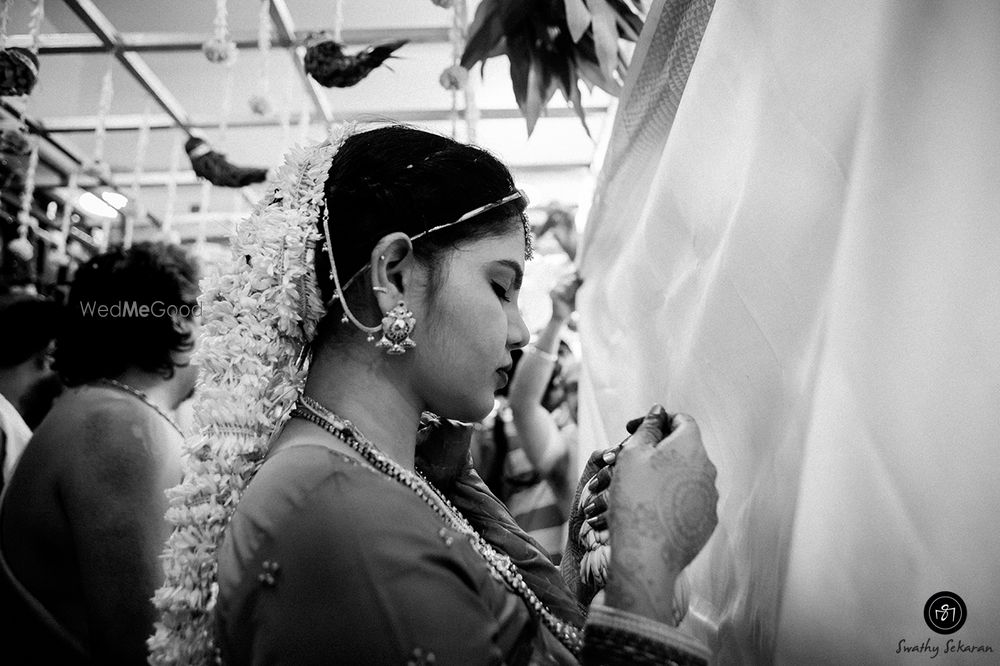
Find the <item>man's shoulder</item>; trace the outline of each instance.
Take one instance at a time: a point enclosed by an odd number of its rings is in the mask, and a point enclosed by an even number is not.
[[[133,397],[115,392],[86,389],[73,389],[61,398],[49,413],[33,437],[39,441],[39,448],[48,448],[61,459],[74,459],[80,462],[101,462],[111,455],[124,464],[130,459],[140,460],[151,455],[159,457],[180,447],[181,439],[162,415]]]
[[[57,411],[53,410],[53,414],[62,425],[77,429],[91,429],[95,428],[113,433],[129,434],[137,427],[158,430],[171,427],[165,417],[151,406],[134,397],[117,391],[86,388],[76,390],[59,403]]]

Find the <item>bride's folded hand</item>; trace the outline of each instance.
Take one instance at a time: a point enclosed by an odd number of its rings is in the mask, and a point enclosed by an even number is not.
[[[415,453],[417,466],[427,479],[442,491],[447,491],[459,476],[463,475],[467,468],[471,468],[470,445],[473,428],[471,424],[440,418],[425,411],[421,419],[417,435],[417,444]]]

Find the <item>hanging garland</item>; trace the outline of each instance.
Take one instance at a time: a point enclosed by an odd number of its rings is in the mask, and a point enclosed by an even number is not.
[[[311,124],[311,115],[310,110],[311,104],[308,98],[302,98],[302,107],[299,115],[298,130],[298,136],[297,141],[298,145],[305,145],[308,143],[309,131]]]
[[[181,158],[183,151],[182,135],[178,133],[173,144],[170,156],[169,171],[167,183],[165,209],[161,233],[162,238],[167,242],[177,242],[172,228],[176,203],[178,180]]]
[[[452,101],[451,107],[452,137],[456,138],[458,113],[457,106],[457,99],[459,91],[463,93],[465,108],[466,139],[470,144],[476,141],[476,128],[479,114],[475,99],[474,87],[470,81],[468,70],[461,66],[460,61],[467,37],[468,21],[466,0],[446,0],[442,2],[435,1],[436,5],[453,9],[451,26],[449,30],[449,37],[452,47],[453,64],[442,72],[438,82],[447,90],[451,91]]]
[[[26,159],[31,152],[31,144],[30,135],[26,128],[18,121],[11,119],[0,121],[0,162],[9,172],[13,179],[22,178],[27,165]],[[11,188],[16,186],[14,182],[2,182],[4,188]]]
[[[545,107],[556,91],[560,90],[588,132],[579,85],[581,80],[591,89],[595,86],[616,97],[620,91],[627,68],[627,55],[618,40],[636,41],[643,26],[641,3],[637,0],[567,0],[548,2],[510,2],[502,0],[484,0],[478,6],[460,64],[466,70],[495,56],[506,55],[509,61],[514,94],[518,106],[525,118],[529,137]]]
[[[144,170],[144,165],[150,137],[150,110],[148,105],[144,110],[141,120],[136,145],[136,152],[132,186],[130,194],[131,199],[134,204],[134,214],[125,215],[125,232],[123,238],[123,246],[127,248],[131,247],[133,238],[135,222],[145,220],[147,212],[141,193],[141,180]]]
[[[53,262],[59,266],[67,266],[70,260],[67,251],[71,235],[71,230],[73,221],[74,205],[78,195],[78,174],[74,172],[68,175],[67,194],[64,202],[60,224],[60,233],[57,237],[58,244],[52,258]]]
[[[104,162],[104,150],[106,135],[106,122],[114,99],[113,71],[114,58],[112,54],[109,58],[108,67],[103,77],[98,106],[98,111],[95,124],[94,145],[94,152],[92,160],[83,165],[83,172],[89,175],[107,181],[111,179],[110,166]]]
[[[31,38],[31,48],[14,47],[6,48],[6,42],[9,14],[10,0],[4,0],[0,12],[0,96],[22,96],[29,95],[37,82],[39,70],[38,51],[38,40],[44,15],[44,7],[43,0],[37,0],[30,16],[29,31]]]
[[[258,92],[250,96],[248,103],[253,114],[260,116],[266,116],[270,114],[272,108],[270,100],[270,64],[272,23],[270,17],[270,0],[261,0],[258,21],[258,48],[262,63]]]
[[[210,208],[212,192],[212,184],[208,181],[203,181],[201,191],[201,196],[199,208],[200,217],[196,239],[196,245],[200,250],[204,245],[206,236],[207,222],[207,217]]]
[[[19,225],[17,238],[10,242],[8,246],[9,250],[26,262],[34,259],[34,247],[29,238],[29,232],[37,227],[37,222],[31,215],[31,209],[34,197],[35,178],[38,162],[38,141],[36,137],[30,137],[29,141],[31,145],[27,167],[24,179],[24,186],[21,193],[20,205],[17,217]]]
[[[238,52],[237,45],[230,38],[226,0],[216,0],[216,15],[213,22],[214,28],[214,36],[202,44],[202,52],[210,62],[218,64],[230,64],[235,61]]]

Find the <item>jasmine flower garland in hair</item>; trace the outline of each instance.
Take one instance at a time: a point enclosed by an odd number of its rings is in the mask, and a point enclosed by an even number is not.
[[[185,442],[184,481],[169,491],[170,506],[165,517],[174,528],[162,554],[165,582],[153,598],[161,614],[149,643],[151,664],[215,664],[211,619],[217,593],[215,554],[225,527],[242,494],[266,453],[270,435],[287,417],[304,384],[307,368],[299,362],[325,311],[314,272],[314,252],[320,237],[316,226],[324,201],[324,186],[335,153],[355,127],[348,125],[332,131],[326,140],[311,148],[294,148],[276,175],[273,192],[255,207],[249,218],[237,226],[231,238],[232,257],[229,266],[206,277],[201,284],[202,329],[195,359],[200,368],[194,412],[199,434]]]

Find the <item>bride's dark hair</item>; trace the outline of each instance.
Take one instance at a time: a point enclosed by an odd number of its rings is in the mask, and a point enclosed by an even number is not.
[[[465,213],[511,194],[515,189],[510,172],[495,156],[480,148],[460,143],[444,136],[402,125],[390,125],[352,135],[346,140],[333,159],[325,188],[331,238],[340,282],[344,284],[369,262],[372,247],[388,233],[402,232],[412,236],[436,226],[453,222]],[[440,254],[461,242],[500,235],[509,231],[515,215],[520,227],[523,203],[514,202],[462,223],[424,236],[414,242],[414,258],[430,268],[431,292],[435,289]],[[345,295],[353,312],[370,320],[376,312],[367,272],[346,289]],[[324,302],[329,302],[334,290],[329,274],[329,261],[324,248],[318,247],[315,255],[317,279]]]

